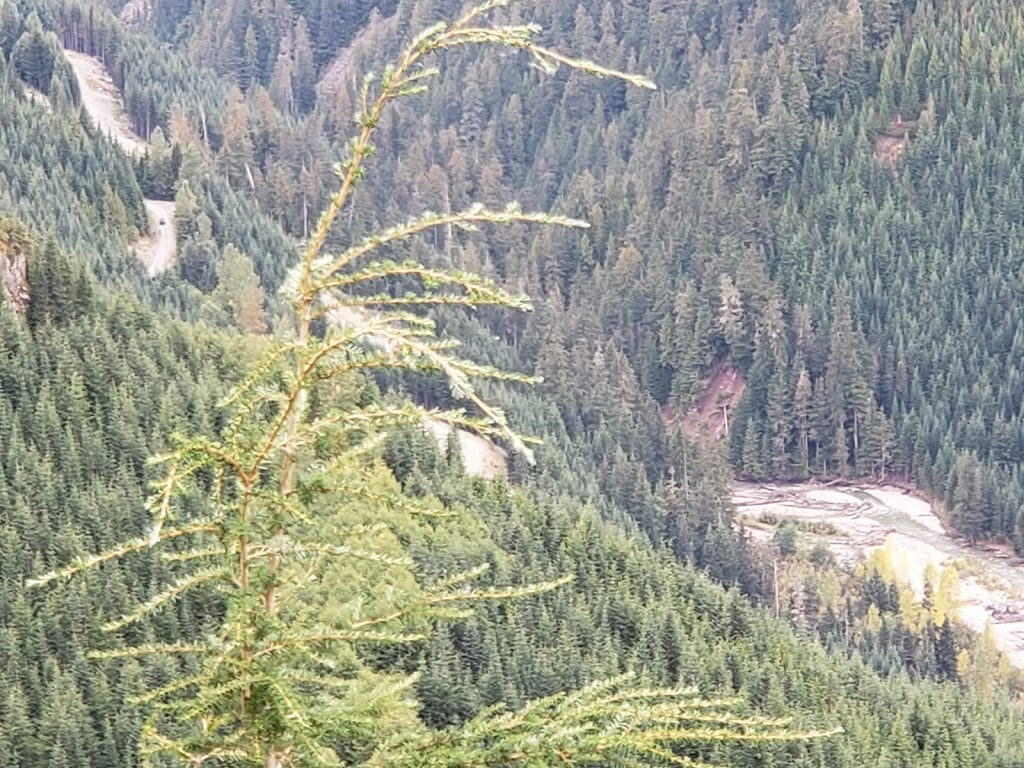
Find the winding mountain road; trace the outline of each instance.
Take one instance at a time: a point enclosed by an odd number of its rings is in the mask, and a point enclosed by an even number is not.
[[[146,142],[131,130],[124,109],[120,92],[99,59],[65,48],[64,53],[78,81],[85,109],[100,130],[109,136],[129,155],[138,156],[145,152]],[[152,277],[160,274],[172,266],[176,252],[175,210],[173,201],[148,200],[144,201],[149,225],[148,232],[134,244],[136,253],[146,266],[147,273]]]
[[[148,275],[154,277],[169,269],[173,264],[176,248],[175,206],[173,201],[144,200],[149,224],[149,234],[135,243],[135,250],[146,265]]]

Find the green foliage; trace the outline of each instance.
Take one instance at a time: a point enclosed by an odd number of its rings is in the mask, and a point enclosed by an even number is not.
[[[508,488],[450,475],[410,411],[382,452],[417,505],[454,518],[414,515],[382,468],[359,488],[402,503],[390,510],[310,492],[324,527],[295,530],[316,538],[344,532],[375,509],[389,527],[359,542],[415,564],[372,564],[349,556],[323,566],[325,588],[308,586],[302,620],[345,622],[351,596],[385,573],[409,601],[446,576],[489,563],[476,589],[549,582],[571,572],[575,583],[513,604],[482,602],[473,617],[434,626],[418,615],[397,631],[430,636],[413,644],[357,644],[331,672],[366,700],[378,728],[350,727],[345,760],[368,759],[383,731],[416,731],[415,709],[430,727],[409,741],[457,756],[459,727],[498,701],[518,713],[525,703],[635,669],[653,685],[696,684],[703,699],[744,700],[732,714],[794,716],[798,732],[838,721],[846,733],[820,741],[676,747],[680,756],[730,766],[1010,766],[1019,760],[1019,719],[994,681],[995,653],[942,625],[909,631],[888,586],[854,587],[836,604],[825,572],[783,596],[781,611],[799,627],[794,633],[674,559],[694,564],[759,600],[773,596],[757,549],[736,540],[727,499],[730,475],[717,445],[673,434],[663,421],[701,402],[706,379],[738,366],[747,394],[728,412],[734,464],[749,474],[803,478],[812,473],[911,477],[940,494],[971,536],[1000,531],[1021,538],[1015,346],[1014,173],[1018,116],[1013,99],[1018,11],[983,1],[965,15],[950,2],[652,3],[647,7],[540,4],[530,16],[586,57],[654,74],[662,90],[654,99],[617,81],[510,67],[517,54],[447,56],[428,94],[393,107],[380,121],[373,167],[325,244],[339,254],[418,209],[442,211],[423,235],[387,244],[392,265],[414,263],[433,276],[457,266],[538,297],[531,315],[406,304],[442,338],[461,340],[466,358],[546,378],[533,392],[479,381],[481,395],[524,431],[543,437],[535,467],[513,454]],[[131,26],[153,28],[173,51],[91,4],[0,2],[0,195],[3,205],[62,246],[42,273],[32,325],[4,318],[0,397],[0,765],[136,765],[143,710],[128,700],[201,671],[195,656],[176,661],[159,655],[85,663],[87,650],[205,642],[225,618],[214,590],[200,587],[112,634],[99,631],[185,575],[184,544],[144,550],[46,591],[23,592],[23,578],[149,530],[142,498],[155,470],[143,461],[173,433],[221,435],[227,414],[214,405],[236,365],[267,347],[249,339],[223,355],[225,340],[172,324],[100,289],[89,309],[63,305],[85,261],[107,282],[127,279],[142,296],[193,316],[232,301],[214,287],[226,272],[253,284],[228,244],[249,256],[276,316],[275,294],[295,256],[279,225],[306,239],[333,189],[334,131],[349,124],[360,94],[355,72],[380,68],[410,30],[455,9],[429,2],[361,3],[157,2]],[[181,166],[155,152],[136,166],[65,115],[77,98],[59,74],[47,85],[56,116],[32,103],[10,61],[33,10],[64,45],[102,56],[125,95],[134,129],[151,136],[159,125]],[[124,243],[143,220],[139,189],[161,195],[192,196],[179,227],[180,274],[146,282]],[[309,413],[398,403],[396,391],[445,412],[467,406],[436,377],[378,373],[373,381],[346,375]],[[530,208],[561,210],[592,222],[586,233],[484,224],[471,240],[447,218],[478,200],[500,213],[518,188]],[[378,324],[381,303],[424,288],[409,274],[344,294],[358,323]],[[207,516],[213,476],[200,472],[176,508],[179,523]],[[873,157],[876,136],[899,138],[909,134],[896,163]],[[337,56],[340,77],[320,85],[311,114],[310,51],[318,75]],[[370,326],[362,354],[385,353]],[[497,23],[520,24],[515,10],[495,9]],[[299,449],[299,460],[325,455],[320,443]],[[326,315],[313,322],[317,340],[331,335]],[[237,79],[236,94],[204,66]]]
[[[1011,361],[1018,347],[1017,236],[1014,227],[1019,105],[1006,95],[1019,67],[1007,52],[1020,48],[1021,13],[984,2],[961,25],[956,3],[931,0],[923,3],[690,4],[656,3],[648,9],[607,9],[599,2],[537,8],[537,19],[558,34],[578,27],[578,40],[622,66],[634,61],[654,74],[665,98],[563,76],[537,92],[484,58],[469,56],[453,65],[424,100],[430,123],[448,137],[439,142],[412,111],[396,110],[394,133],[353,215],[353,228],[362,233],[403,207],[447,196],[454,211],[481,194],[500,202],[529,178],[529,202],[583,215],[594,224],[584,239],[512,229],[471,245],[441,232],[434,241],[438,263],[467,258],[536,296],[541,312],[515,324],[479,319],[511,346],[510,362],[523,370],[543,371],[567,435],[596,441],[601,421],[619,439],[622,409],[634,420],[660,406],[684,415],[726,365],[739,369],[747,390],[729,416],[730,463],[748,476],[801,479],[812,475],[911,479],[932,494],[972,537],[993,533],[1020,544],[1022,428]],[[353,45],[345,61],[375,61],[397,34],[381,24],[371,45]],[[655,450],[631,446],[624,453],[643,465],[653,486],[668,469]],[[595,417],[602,389],[627,388],[629,398]],[[397,30],[427,6],[412,3],[394,15]],[[607,435],[594,452],[611,468],[613,452]],[[358,88],[342,85],[338,103],[358,103]],[[580,113],[581,95],[600,96],[600,104]]]
[[[418,35],[394,67],[386,69],[375,92],[370,76],[364,83],[358,132],[341,167],[342,180],[285,287],[295,312],[295,338],[271,343],[266,357],[226,400],[228,424],[218,437],[193,437],[157,461],[170,467],[149,505],[156,517],[150,532],[34,580],[41,585],[184,538],[193,548],[164,554],[165,562],[184,566],[165,588],[105,627],[113,631],[135,624],[199,589],[222,600],[225,614],[219,630],[200,641],[139,644],[95,654],[98,658],[194,657],[196,670],[138,698],[137,703],[155,703],[157,714],[142,732],[144,753],[171,756],[190,764],[219,759],[264,766],[337,765],[375,753],[370,762],[535,763],[557,757],[590,761],[600,756],[631,764],[638,753],[672,762],[672,742],[808,738],[821,734],[780,732],[783,720],[735,717],[722,710],[727,702],[681,700],[684,690],[617,691],[618,683],[596,685],[566,700],[539,701],[515,717],[492,712],[458,731],[409,745],[416,729],[401,720],[414,676],[377,673],[360,663],[356,650],[364,644],[412,644],[425,638],[415,626],[426,618],[463,618],[462,603],[526,597],[560,587],[566,579],[494,589],[467,587],[487,564],[424,585],[415,578],[405,549],[386,526],[385,509],[431,515],[432,509],[375,484],[374,448],[389,427],[427,418],[505,438],[520,454],[529,452],[502,412],[477,395],[473,380],[523,381],[527,378],[453,355],[454,343],[436,338],[431,322],[408,311],[421,306],[525,308],[526,301],[468,273],[430,269],[416,262],[364,261],[380,249],[443,226],[474,232],[479,224],[538,223],[577,227],[582,223],[562,217],[474,205],[459,214],[425,214],[334,254],[324,251],[329,231],[361,178],[375,129],[390,101],[422,92],[436,70],[421,67],[422,59],[445,49],[488,43],[525,50],[551,71],[559,65],[644,86],[647,81],[553,52],[534,43],[534,26],[478,27],[478,18],[501,4],[494,2],[474,8],[455,23],[437,25]],[[455,397],[473,405],[483,416],[473,419],[460,410],[428,413],[411,405],[365,404],[358,372],[379,368],[442,374]],[[411,277],[422,287],[396,296],[372,291],[375,284]],[[397,732],[399,754],[379,742],[381,727]],[[312,324],[321,316],[331,321],[323,339],[311,336]],[[206,496],[199,515],[184,514],[197,493]],[[362,578],[345,575],[350,562],[362,563]]]
[[[898,752],[914,768],[938,765],[947,757],[980,766],[1011,765],[1018,749],[1019,724],[996,687],[981,700],[972,689],[910,682],[890,651],[886,677],[843,653],[830,656],[819,644],[795,634],[695,570],[678,566],[643,540],[602,519],[567,492],[572,486],[512,488],[438,475],[421,487],[450,503],[445,515],[407,515],[410,503],[381,469],[359,489],[401,501],[399,507],[323,495],[321,541],[361,515],[384,516],[385,529],[363,531],[360,543],[398,556],[405,541],[416,566],[398,566],[349,557],[332,559],[321,586],[307,590],[307,614],[334,609],[333,622],[353,609],[349,597],[386,571],[403,595],[416,588],[408,573],[428,584],[488,562],[476,589],[498,591],[503,585],[541,583],[572,573],[574,583],[518,602],[484,601],[471,619],[443,622],[427,641],[408,646],[360,644],[355,657],[338,652],[335,670],[358,691],[423,664],[418,683],[372,703],[377,712],[387,703],[403,702],[367,741],[414,722],[413,692],[428,723],[443,699],[457,716],[439,725],[457,726],[498,701],[518,711],[525,702],[634,670],[656,685],[697,685],[697,698],[750,701],[767,717],[796,716],[789,730],[807,733],[836,722],[846,733],[823,740],[723,746],[692,744],[682,755],[736,768],[762,765],[767,755],[784,765],[853,768]],[[132,700],[196,673],[197,667],[154,656],[86,662],[86,652],[160,642],[193,644],[215,634],[224,616],[220,604],[201,589],[114,633],[100,630],[182,575],[179,561],[189,547],[147,549],[44,591],[24,592],[25,577],[118,542],[125,532],[146,540],[153,521],[144,504],[146,483],[160,478],[145,456],[167,450],[166,434],[211,434],[223,423],[215,404],[255,352],[251,340],[235,345],[146,311],[99,289],[88,314],[65,326],[45,323],[32,330],[7,312],[0,313],[0,343],[7,352],[0,366],[0,453],[2,461],[0,521],[0,667],[6,693],[0,702],[0,759],[20,768],[45,768],[61,749],[83,748],[90,765],[134,765],[146,711]],[[538,446],[539,462],[556,464],[554,446]],[[203,512],[200,495],[188,503],[188,520]],[[691,457],[689,514],[697,510]],[[828,638],[842,637],[843,624],[833,620]],[[457,737],[421,733],[418,738],[447,742]],[[732,714],[757,717],[749,704]],[[409,630],[425,633],[430,627],[416,622]]]
[[[80,253],[99,276],[106,278],[132,271],[135,263],[122,238],[143,228],[146,224],[142,196],[130,162],[104,138],[92,133],[66,113],[49,112],[6,86],[10,66],[0,60],[0,123],[3,127],[0,137],[0,205],[37,232],[50,233],[66,251]],[[116,222],[118,210],[131,232],[119,231]]]
[[[17,40],[10,53],[12,65],[20,78],[33,87],[45,93],[49,91],[51,79],[53,75],[55,66],[60,57],[59,47],[55,38],[45,34],[38,16],[31,14],[26,21],[25,30]]]
[[[27,279],[30,286],[30,299],[27,311],[27,319],[30,326],[34,328],[45,323],[66,324],[77,318],[87,314],[92,305],[92,280],[83,267],[73,269],[67,259],[53,241],[49,241],[39,252],[30,254],[27,266]]]
[[[773,536],[773,540],[782,556],[789,557],[795,554],[797,550],[798,528],[792,521],[786,520],[777,528]]]
[[[487,710],[461,728],[411,741],[397,737],[398,746],[384,744],[368,765],[412,767],[426,764],[439,766],[492,765],[515,766],[553,763],[586,764],[597,763],[619,766],[662,764],[706,766],[702,761],[678,756],[665,746],[673,742],[718,743],[729,741],[765,742],[774,739],[785,741],[809,737],[815,734],[793,734],[779,728],[783,720],[733,715],[729,710],[738,702],[695,698],[694,691],[683,689],[622,689],[627,680],[620,678],[594,683],[573,694],[561,694],[532,702],[517,713],[504,713],[501,706]]]
[[[206,333],[160,318],[126,297],[109,297],[49,245],[29,252],[32,301],[25,319],[16,316],[5,302],[0,307],[0,496],[0,664],[4,690],[0,713],[0,764],[22,767],[50,765],[120,765],[137,751],[140,711],[125,702],[146,675],[154,681],[173,671],[157,664],[93,665],[85,660],[87,650],[122,643],[124,636],[104,636],[99,625],[124,611],[156,581],[168,576],[163,565],[145,556],[74,584],[29,596],[22,588],[25,578],[86,552],[102,549],[143,530],[145,486],[153,477],[146,465],[146,456],[166,449],[168,436],[176,431],[210,430],[217,422],[212,408],[245,355],[244,347],[232,348]],[[144,630],[150,637],[168,640],[203,626],[212,606],[196,603],[162,616]],[[50,282],[64,287],[61,306]]]

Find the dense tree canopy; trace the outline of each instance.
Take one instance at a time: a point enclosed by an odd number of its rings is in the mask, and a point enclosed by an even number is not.
[[[472,197],[500,201],[524,191],[526,202],[586,216],[594,225],[586,237],[495,232],[484,247],[448,237],[431,242],[442,258],[476,263],[545,300],[543,309],[524,326],[500,328],[518,365],[545,373],[567,429],[596,433],[612,411],[588,385],[613,386],[636,419],[645,409],[680,415],[703,401],[705,384],[726,366],[739,370],[747,387],[729,422],[730,464],[749,478],[806,478],[809,474],[911,478],[934,495],[962,531],[973,538],[994,534],[1019,543],[1022,425],[1017,366],[1018,309],[1015,157],[1020,106],[1012,97],[1022,12],[996,2],[975,4],[967,15],[956,2],[876,2],[742,3],[633,6],[582,2],[574,9],[541,3],[531,13],[568,47],[652,74],[662,91],[646,96],[560,72],[544,89],[486,57],[454,60],[441,86],[426,98],[426,120],[410,110],[395,119],[379,163],[382,181],[363,200],[352,225],[390,219],[404,205],[439,199],[456,208]],[[400,7],[391,25],[378,25],[372,45],[356,40],[338,62],[374,61],[415,15]],[[328,121],[344,115],[357,93],[343,81],[318,107]],[[606,461],[620,448],[657,475],[645,447],[606,442]],[[602,376],[566,377],[583,364],[609,370]]]
[[[457,455],[410,426],[382,448],[381,489],[419,496],[456,514],[454,526],[422,522],[404,530],[418,570],[435,577],[487,561],[486,586],[576,576],[572,586],[510,605],[491,605],[399,653],[368,651],[360,661],[384,672],[423,670],[415,691],[426,727],[459,726],[499,700],[513,706],[632,669],[656,684],[695,684],[706,697],[739,695],[752,712],[795,716],[798,728],[842,725],[845,734],[816,742],[693,750],[691,756],[729,766],[1011,766],[1019,763],[1016,683],[987,642],[971,638],[933,606],[915,606],[883,563],[841,577],[821,552],[804,555],[799,536],[766,553],[732,529],[730,477],[904,476],[930,491],[967,536],[1004,535],[1021,549],[1024,437],[1019,371],[1019,100],[1014,100],[1024,11],[1000,2],[853,0],[608,3],[586,0],[500,9],[499,22],[539,22],[550,45],[655,78],[654,95],[572,73],[515,67],[494,53],[447,55],[437,84],[381,122],[372,170],[328,244],[340,249],[416,210],[460,211],[476,200],[498,209],[511,200],[589,220],[586,233],[487,227],[478,237],[444,228],[394,249],[395,258],[479,271],[536,299],[530,316],[448,310],[430,316],[475,359],[545,379],[536,389],[484,386],[520,432],[541,436],[535,467],[513,456],[505,482],[466,478]],[[87,661],[88,651],[197,637],[220,621],[218,600],[198,595],[112,635],[99,629],[173,578],[165,562],[144,553],[48,591],[25,592],[24,579],[144,531],[150,454],[166,448],[171,433],[214,434],[224,425],[218,402],[267,339],[238,335],[287,330],[276,293],[335,183],[333,166],[358,105],[360,79],[426,24],[457,12],[452,2],[346,3],[156,2],[127,28],[105,6],[56,0],[0,1],[0,206],[36,233],[26,316],[0,306],[0,767],[135,765],[144,712],[129,698],[191,671],[162,660]],[[124,94],[132,127],[150,142],[147,154],[133,162],[90,126],[60,46],[99,56]],[[129,246],[145,224],[142,196],[176,200],[179,261],[156,282],[146,279]],[[720,443],[673,427],[673,420],[718,396],[707,383],[734,370],[745,386]],[[383,374],[365,382],[367,398],[407,395],[429,408],[461,405],[446,387],[426,377]],[[398,297],[410,287],[397,279],[386,290]]]

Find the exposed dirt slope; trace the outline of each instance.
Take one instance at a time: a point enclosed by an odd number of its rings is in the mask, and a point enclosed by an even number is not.
[[[317,86],[317,90],[321,98],[332,98],[346,83],[354,79],[361,79],[362,74],[353,67],[357,54],[377,47],[384,36],[395,24],[396,16],[384,18],[374,10],[366,24],[359,31],[348,45],[338,53],[325,70]]]
[[[503,450],[479,435],[463,430],[457,430],[459,445],[462,456],[462,461],[466,474],[491,479],[505,475],[507,456]],[[425,422],[426,428],[435,438],[441,451],[446,451],[448,436],[452,428],[449,424],[430,419]]]
[[[726,436],[728,431],[728,414],[737,404],[745,389],[745,382],[740,372],[727,363],[720,363],[703,385],[703,394],[695,405],[681,415],[673,411],[667,412],[666,420],[679,423],[686,432],[692,435],[705,435],[718,439]]]
[[[26,97],[28,101],[41,107],[48,112],[52,111],[52,106],[48,97],[39,91],[25,84],[22,84]]]
[[[129,154],[138,155],[145,152],[145,142],[131,131],[122,104],[121,95],[100,60],[84,54],[65,49],[65,54],[75,74],[80,86],[83,104],[86,110],[101,132],[109,136]]]
[[[0,301],[5,299],[13,305],[17,312],[24,314],[28,307],[30,296],[27,275],[27,267],[28,253],[32,245],[29,233],[11,220],[0,217]]]
[[[891,167],[897,163],[908,143],[913,137],[917,129],[917,121],[905,121],[899,113],[886,128],[877,132],[875,142],[875,155],[878,160]]]
[[[139,155],[145,152],[146,143],[131,130],[122,104],[121,95],[100,60],[65,48],[65,54],[78,80],[85,109],[100,130],[109,136],[130,155]],[[176,252],[176,240],[174,203],[169,201],[144,200],[150,228],[148,234],[135,243],[135,251],[145,265],[149,276],[156,276],[172,266]]]
[[[126,26],[130,26],[141,23],[150,17],[152,10],[150,3],[145,0],[129,0],[122,8],[119,15],[120,19]]]

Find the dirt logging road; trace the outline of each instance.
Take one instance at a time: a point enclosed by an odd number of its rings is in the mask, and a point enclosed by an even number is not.
[[[173,201],[144,200],[149,224],[149,235],[136,242],[136,251],[145,264],[149,275],[154,277],[169,269],[172,265],[176,250],[175,207]]]
[[[84,108],[100,131],[107,135],[129,155],[138,156],[146,151],[146,142],[131,130],[123,106],[121,95],[100,60],[65,48],[64,53],[79,83]],[[149,275],[155,276],[171,268],[176,252],[175,210],[173,201],[144,200],[148,222],[148,232],[135,243],[135,251],[144,264]]]

